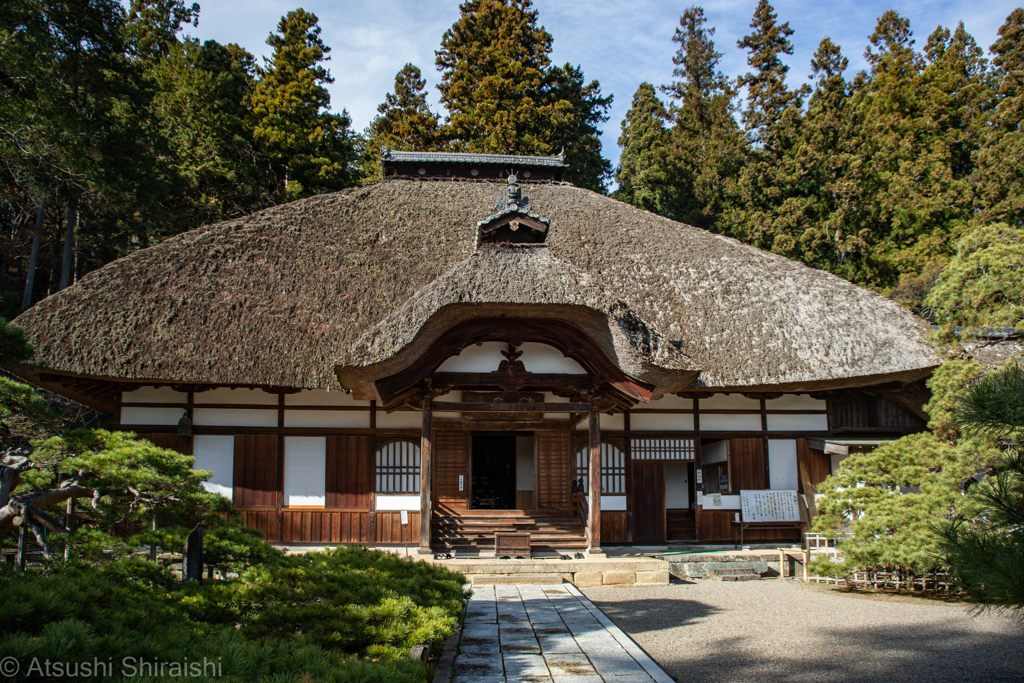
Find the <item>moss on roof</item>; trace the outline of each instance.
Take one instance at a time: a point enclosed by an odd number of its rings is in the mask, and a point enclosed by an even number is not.
[[[16,318],[37,350],[35,363],[62,372],[127,379],[310,387],[338,386],[332,374],[335,362],[370,352],[361,337],[394,313],[417,292],[474,255],[477,223],[501,192],[500,183],[395,181],[298,201],[235,220],[194,230],[109,264]],[[924,323],[893,302],[832,275],[569,185],[538,184],[525,187],[535,207],[552,221],[547,249],[563,270],[597,287],[606,301],[619,301],[701,370],[701,384],[712,387],[792,386],[852,378],[921,373],[939,362],[924,339]],[[545,297],[543,290],[518,288],[514,301]]]

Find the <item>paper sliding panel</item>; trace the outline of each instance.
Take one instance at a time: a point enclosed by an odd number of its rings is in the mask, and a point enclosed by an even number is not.
[[[326,437],[285,437],[285,448],[284,501],[285,506],[324,506],[326,498]]]

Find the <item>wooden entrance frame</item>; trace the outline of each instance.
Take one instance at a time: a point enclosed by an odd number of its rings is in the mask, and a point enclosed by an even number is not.
[[[602,412],[625,411],[638,402],[650,400],[655,386],[628,376],[581,330],[563,321],[501,318],[473,320],[456,325],[434,342],[418,362],[390,376],[376,380],[375,386],[385,409],[391,411],[407,406],[422,410],[421,449],[419,554],[431,554],[431,534],[434,424],[433,411],[468,413],[495,413],[508,415],[513,424],[517,414],[568,413],[574,417],[564,426],[569,429],[582,418],[588,419],[589,452],[589,498],[587,528],[589,554],[601,555],[601,443],[600,416]],[[473,343],[502,340],[510,345],[496,371],[486,373],[436,372],[443,362]],[[529,373],[519,358],[518,347],[527,342],[538,342],[552,346],[581,365],[587,374]],[[485,387],[503,389],[501,400],[489,403],[435,401],[437,397],[456,389],[479,389]],[[526,388],[551,392],[571,399],[567,402],[528,402],[520,400],[520,392]]]

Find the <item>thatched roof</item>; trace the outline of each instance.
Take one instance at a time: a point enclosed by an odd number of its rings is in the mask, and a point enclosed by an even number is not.
[[[483,247],[408,298],[399,308],[372,327],[339,360],[339,373],[348,389],[366,383],[368,375],[377,380],[410,366],[446,330],[467,320],[483,318],[556,319],[569,322],[586,333],[626,374],[659,387],[680,391],[700,369],[657,331],[649,327],[622,299],[575,267],[552,256],[545,245]],[[373,373],[350,371],[376,365]],[[359,393],[371,394],[369,385]]]
[[[579,188],[558,184],[526,184],[534,208],[552,221],[546,256],[528,257],[528,269],[518,270],[517,257],[475,258],[476,226],[502,192],[497,183],[395,181],[299,201],[224,223],[194,230],[109,264],[22,314],[17,321],[37,348],[36,364],[64,373],[117,379],[308,387],[338,386],[332,372],[336,362],[375,363],[408,342],[432,312],[456,303],[561,304],[607,313],[619,305],[651,330],[651,347],[618,344],[622,357],[640,363],[691,364],[701,369],[700,382],[708,387],[737,388],[772,386],[790,389],[873,383],[883,378],[917,379],[939,362],[923,339],[926,330],[919,320],[893,302],[839,278]],[[522,277],[522,284],[502,290],[493,281],[500,276],[507,285]]]

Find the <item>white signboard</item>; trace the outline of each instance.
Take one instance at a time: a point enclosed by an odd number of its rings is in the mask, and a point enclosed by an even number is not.
[[[798,496],[796,490],[741,490],[741,503],[742,521],[747,522],[800,522]]]

